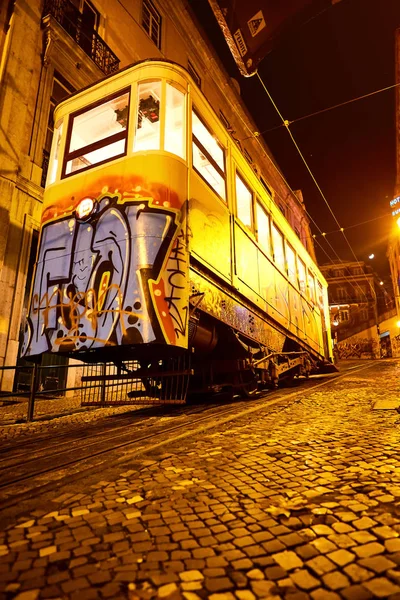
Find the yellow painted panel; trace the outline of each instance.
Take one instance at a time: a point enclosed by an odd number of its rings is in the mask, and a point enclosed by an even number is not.
[[[230,229],[230,218],[228,208],[200,178],[197,174],[193,173],[191,177],[191,195],[189,203],[188,219],[190,252],[197,258],[226,278],[231,282],[231,252]]]

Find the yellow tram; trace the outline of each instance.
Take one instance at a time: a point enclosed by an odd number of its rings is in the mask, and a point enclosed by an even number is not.
[[[186,70],[170,62],[150,59],[127,68],[71,96],[56,108],[55,128],[44,200],[39,247],[22,355],[34,359],[45,352],[60,352],[87,362],[114,362],[123,368],[127,361],[136,361],[136,376],[141,378],[148,393],[169,395],[159,383],[161,375],[178,378],[184,375],[191,391],[230,389],[251,394],[263,383],[276,383],[281,376],[305,374],[332,366],[326,280]],[[184,370],[173,362],[183,356],[187,357]]]

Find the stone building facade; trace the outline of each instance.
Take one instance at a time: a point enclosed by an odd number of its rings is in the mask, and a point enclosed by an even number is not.
[[[349,358],[362,356],[376,358],[392,355],[392,340],[398,333],[395,304],[392,291],[389,285],[385,285],[373,270],[372,266],[360,261],[342,261],[319,266],[328,283],[328,295],[330,311],[331,330],[337,350],[342,357]]]
[[[134,62],[150,58],[164,58],[180,64],[190,72],[255,171],[311,255],[315,258],[309,227],[301,194],[291,190],[262,139],[253,133],[258,129],[241,101],[238,82],[231,80],[193,14],[188,0],[29,0],[6,0],[0,7],[0,333],[0,365],[15,365],[18,359],[21,327],[27,309],[41,215],[42,198],[53,126],[53,111],[56,104],[74,90],[78,90]],[[13,371],[0,372],[1,389],[8,390],[15,384]]]

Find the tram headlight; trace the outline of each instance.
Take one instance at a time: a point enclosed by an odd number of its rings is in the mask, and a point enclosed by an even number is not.
[[[93,199],[88,196],[80,201],[75,210],[75,215],[77,220],[84,221],[90,217],[94,211],[95,207],[95,203]]]

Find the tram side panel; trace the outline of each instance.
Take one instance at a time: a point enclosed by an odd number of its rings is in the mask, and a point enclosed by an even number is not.
[[[46,190],[38,258],[23,351],[24,356],[33,356],[46,351],[79,354],[82,359],[95,349],[109,349],[113,347],[158,343],[188,348],[188,260],[185,205],[186,195],[181,183],[186,181],[186,166],[172,158],[135,156],[104,167],[68,178]],[[77,217],[78,204],[85,198],[93,199],[93,213],[83,220]]]

